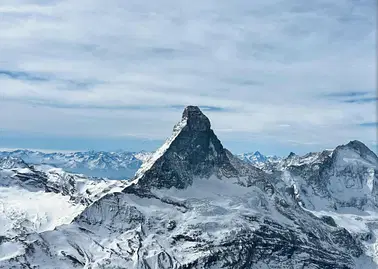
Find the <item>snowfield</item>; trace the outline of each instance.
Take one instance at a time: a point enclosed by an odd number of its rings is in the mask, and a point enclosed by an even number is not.
[[[12,158],[13,164],[8,158],[5,168],[0,168],[0,236],[11,238],[18,236],[23,236],[35,232],[42,232],[52,230],[61,225],[68,224],[85,209],[88,204],[100,198],[105,194],[122,190],[127,184],[121,181],[111,181],[92,179],[82,176],[69,174],[60,169],[51,167],[46,165],[34,167],[28,165],[20,160]]]

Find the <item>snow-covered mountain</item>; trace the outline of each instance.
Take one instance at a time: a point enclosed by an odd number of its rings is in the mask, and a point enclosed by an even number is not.
[[[375,263],[374,268],[378,268],[378,244],[377,242],[378,230],[378,159],[377,155],[359,141],[352,141],[344,145],[338,146],[333,151],[328,150],[318,153],[310,153],[301,157],[292,153],[278,165],[276,169],[282,171],[284,180],[287,184],[292,186],[293,194],[295,198],[301,206],[319,217],[329,220],[331,224],[340,226],[350,231],[353,236],[360,239],[365,248],[365,252],[372,257]]]
[[[268,173],[236,157],[223,147],[211,128],[209,119],[196,107],[189,106],[185,110],[181,120],[174,128],[172,136],[141,167],[132,181],[121,190],[106,194],[90,204],[68,224],[59,226],[52,230],[32,232],[21,237],[2,237],[0,243],[0,268],[90,268],[187,269],[224,268],[228,269],[305,268],[345,269],[350,268],[378,268],[375,232],[378,228],[376,187],[377,177],[377,157],[358,141],[339,147],[330,155],[313,158],[308,162],[292,161]]]
[[[23,150],[16,150],[14,151],[6,151],[0,152],[0,158],[16,158],[21,159],[26,163],[39,165],[40,164],[46,164],[64,169],[66,171],[72,173],[84,174],[93,177],[100,177],[112,179],[129,179],[133,177],[135,173],[146,159],[152,154],[148,152],[128,152],[124,151],[112,152],[106,152],[102,151],[98,152],[94,151],[85,152],[63,153],[45,153],[37,151]]]
[[[6,157],[0,158],[0,169],[5,169],[22,168],[29,168],[29,164],[28,166],[22,159],[8,156]]]
[[[126,184],[122,181],[110,181],[98,179],[93,179],[67,173],[60,169],[47,166],[34,166],[26,164],[23,160],[13,157],[8,157],[4,158],[0,158],[0,238],[10,238],[22,236],[35,232],[40,232],[51,230],[60,225],[69,223],[91,203],[107,193],[116,191],[122,189]],[[0,261],[2,257],[0,251]]]
[[[282,160],[280,157],[276,156],[266,156],[262,154],[258,151],[255,152],[239,154],[236,156],[238,157],[242,160],[246,162],[248,162],[259,168],[267,168],[278,163]]]

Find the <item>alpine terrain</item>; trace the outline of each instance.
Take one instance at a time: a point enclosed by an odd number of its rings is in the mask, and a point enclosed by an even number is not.
[[[114,181],[91,178],[67,173],[57,168],[46,166],[33,166],[26,164],[23,160],[12,157],[7,157],[0,160],[0,236],[1,240],[8,238],[15,238],[35,232],[39,232],[51,230],[60,225],[69,223],[90,204],[107,193],[122,190],[125,185],[124,181]],[[0,259],[5,258],[7,249],[3,247],[0,253]]]
[[[257,167],[265,170],[268,171],[282,160],[280,157],[276,156],[266,156],[262,154],[258,151],[250,153],[245,153],[237,155],[240,159],[246,162],[248,162]]]
[[[378,268],[378,247],[377,243],[378,227],[378,157],[359,141],[354,141],[330,151],[299,156],[291,153],[286,159],[271,161],[269,167],[257,167],[250,162],[244,161],[224,148],[212,129],[209,119],[196,106],[187,106],[184,111],[181,120],[174,126],[172,136],[151,156],[142,165],[131,181],[107,181],[88,178],[63,172],[57,168],[42,166],[31,167],[19,159],[4,159],[1,174],[1,195],[9,195],[0,201],[6,201],[0,221],[3,230],[0,236],[0,268],[69,268],[188,269],[246,269],[305,268],[318,269]],[[40,206],[34,206],[39,200],[43,201]]]
[[[148,152],[129,152],[123,151],[111,152],[97,151],[64,153],[58,152],[50,153],[46,153],[38,151],[24,150],[17,150],[13,151],[0,151],[0,158],[12,157],[21,159],[29,164],[37,165],[46,164],[57,168],[61,168],[67,172],[79,174],[83,174],[94,177],[104,177],[112,179],[129,179],[133,177],[135,173],[146,159],[152,154]]]

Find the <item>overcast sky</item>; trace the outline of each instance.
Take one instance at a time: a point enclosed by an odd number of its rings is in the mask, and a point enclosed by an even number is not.
[[[185,105],[199,105],[211,120],[213,128],[226,147],[237,153],[257,150],[269,154],[287,155],[290,151],[301,153],[329,148],[357,139],[375,149],[377,121],[375,108],[377,104],[376,81],[376,0],[286,0],[185,1],[109,0],[60,0],[1,0],[0,5],[0,148],[35,148],[69,150],[104,149],[153,150],[170,134],[173,126],[180,118]]]

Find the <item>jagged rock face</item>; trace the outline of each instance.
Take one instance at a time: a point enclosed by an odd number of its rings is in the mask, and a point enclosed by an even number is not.
[[[192,184],[194,177],[199,177],[206,178],[215,173],[221,173],[237,175],[237,171],[231,166],[224,149],[221,143],[211,128],[209,119],[200,111],[198,107],[189,106],[184,110],[181,122],[174,127],[174,138],[169,144],[164,154],[157,159],[149,170],[145,171],[144,175],[140,178],[138,184],[145,187],[166,188],[175,187],[179,189],[184,188]]]
[[[186,127],[189,131],[196,132],[207,132],[209,131],[211,126],[210,121],[201,111],[198,107],[194,106],[189,106],[185,108],[185,109],[181,118],[186,119],[187,122]]]
[[[310,209],[320,208],[325,206],[332,209],[336,209],[340,207],[355,207],[362,210],[365,206],[372,206],[376,208],[378,200],[378,160],[377,156],[359,141],[351,141],[350,143],[338,147],[330,154],[329,150],[321,153],[312,153],[302,157],[297,157],[295,164],[286,159],[281,164],[281,170],[284,170],[284,175],[291,178],[292,184],[295,184],[302,201],[302,205]],[[324,198],[327,202],[320,205],[316,205],[317,197]]]

